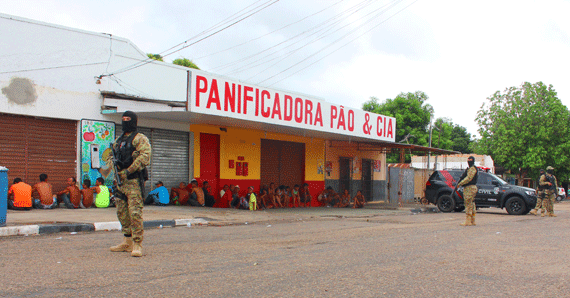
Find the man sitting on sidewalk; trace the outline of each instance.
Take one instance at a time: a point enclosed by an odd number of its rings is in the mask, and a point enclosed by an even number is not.
[[[94,200],[94,194],[93,196],[94,191],[91,187],[91,182],[88,178],[83,181],[83,189],[80,191],[82,196],[82,199],[80,203],[81,208],[91,208]]]
[[[80,208],[81,195],[81,191],[79,189],[76,184],[76,178],[71,177],[66,180],[68,185],[65,189],[57,193],[58,198],[61,198],[65,205],[69,209],[75,209]]]
[[[31,198],[32,191],[32,187],[29,185],[23,182],[21,178],[14,178],[13,182],[8,191],[8,196],[7,205],[8,209],[17,210],[32,210],[32,196]]]
[[[191,184],[192,188],[190,194],[190,198],[188,199],[188,203],[192,206],[200,207],[201,206],[205,206],[205,195],[203,189],[198,186],[198,183],[196,179],[192,179]]]
[[[95,207],[100,208],[105,208],[109,207],[110,203],[110,196],[111,194],[108,187],[104,185],[105,181],[102,177],[98,177],[96,180],[96,186],[90,188],[97,194],[95,198]]]
[[[147,197],[144,202],[145,205],[148,205],[153,204],[157,206],[165,206],[169,204],[169,196],[167,188],[164,186],[162,181],[158,181],[155,185],[157,186],[154,190],[150,191]]]
[[[51,184],[47,182],[48,176],[44,173],[39,176],[40,182],[34,185],[32,189],[32,194],[34,198],[33,201],[33,207],[39,209],[53,209],[58,207],[58,202],[57,198],[53,193]]]
[[[186,189],[187,187],[186,183],[180,181],[179,188],[174,188],[174,186],[171,190],[170,196],[170,200],[171,204],[176,205],[186,205],[188,201],[189,197],[189,191]]]

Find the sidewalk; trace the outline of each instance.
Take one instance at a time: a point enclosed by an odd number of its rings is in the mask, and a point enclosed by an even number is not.
[[[279,221],[293,221],[301,219],[328,217],[368,217],[380,215],[396,214],[404,212],[410,212],[410,208],[400,208],[380,203],[371,202],[364,209],[314,207],[308,208],[295,208],[273,209],[258,211],[240,210],[225,208],[214,208],[179,206],[145,206],[143,210],[144,229],[152,228],[199,225],[209,225],[218,226]],[[51,210],[7,211],[7,218],[6,227],[0,227],[0,236],[7,236],[41,234],[64,232],[107,231],[120,230],[121,226],[117,219],[115,208],[108,208],[72,209],[59,208]]]

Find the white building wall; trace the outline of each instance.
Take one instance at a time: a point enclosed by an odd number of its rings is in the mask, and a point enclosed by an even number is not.
[[[491,157],[486,155],[466,154],[458,154],[456,155],[443,155],[435,156],[430,157],[429,167],[428,164],[428,156],[412,156],[411,160],[411,164],[412,168],[423,169],[433,169],[436,162],[436,170],[451,169],[465,169],[468,167],[467,163],[467,159],[470,155],[475,157],[475,165],[479,167],[485,167],[490,168],[493,174],[495,169],[494,162]]]
[[[186,102],[188,68],[157,61],[153,61],[138,68],[109,77],[103,77],[100,84],[96,84],[98,76],[115,72],[147,58],[145,54],[128,40],[101,33],[96,33],[0,14],[0,91],[0,112],[13,114],[77,120],[84,119],[119,121],[118,116],[101,115],[102,97],[100,91],[110,91],[139,97],[162,100]],[[169,121],[153,121],[141,119],[140,126],[189,131],[188,124]]]

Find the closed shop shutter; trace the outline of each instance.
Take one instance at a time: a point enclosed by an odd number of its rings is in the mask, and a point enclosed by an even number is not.
[[[162,181],[167,188],[177,187],[180,182],[188,183],[189,175],[189,133],[177,131],[139,127],[137,130],[147,136],[151,144],[152,150],[151,164],[148,168],[149,174],[149,181],[145,184],[146,194],[150,191],[158,181]],[[116,125],[116,132],[118,138],[122,133],[122,125]]]
[[[283,185],[292,187],[296,184],[302,185],[304,181],[305,157],[305,145],[301,143],[271,140],[261,139],[261,185],[269,185],[272,181],[276,186]]]
[[[77,153],[77,121],[56,119],[38,118],[16,115],[0,114],[0,165],[9,168],[8,176],[10,181],[17,177],[22,178],[27,183],[31,185],[39,182],[39,175],[45,172],[48,176],[48,180],[53,186],[53,192],[62,191],[66,186],[66,179],[70,177],[76,177]]]

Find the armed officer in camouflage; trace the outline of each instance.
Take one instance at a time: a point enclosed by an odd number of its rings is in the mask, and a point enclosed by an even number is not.
[[[122,121],[123,134],[117,139],[113,145],[116,159],[115,163],[121,183],[118,188],[120,199],[116,201],[117,207],[117,215],[122,227],[122,232],[124,236],[123,242],[116,246],[111,247],[110,250],[114,252],[131,252],[131,256],[136,257],[142,257],[143,224],[142,213],[144,199],[141,192],[144,190],[144,183],[146,171],[146,167],[150,164],[151,152],[151,147],[148,138],[141,133],[137,133],[137,115],[131,111],[127,111],[123,114]]]
[[[541,185],[539,181],[543,180],[543,176],[545,176],[545,170],[540,168],[539,175],[537,191],[537,201],[534,209],[530,211],[530,214],[535,215],[537,215],[538,211],[538,209],[541,209],[541,213],[544,213],[544,204],[543,204],[545,197],[545,191],[547,186],[545,185]]]
[[[472,156],[470,156],[467,161],[469,166],[462,175],[459,182],[456,187],[464,186],[463,195],[464,199],[464,203],[466,214],[466,219],[464,223],[461,223],[462,226],[468,226],[475,225],[475,215],[476,211],[475,209],[474,198],[478,190],[476,185],[478,177],[478,171],[475,165],[475,158]]]
[[[541,216],[545,216],[544,209],[545,207],[549,217],[556,217],[553,211],[553,207],[558,187],[557,184],[557,180],[554,174],[554,168],[548,165],[546,173],[542,178],[541,176],[540,184],[546,187],[545,192],[546,196],[542,203],[544,207],[542,209]]]

